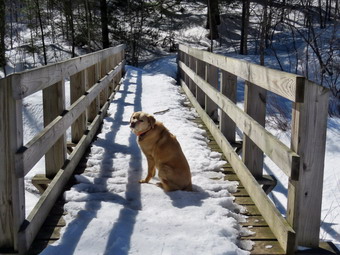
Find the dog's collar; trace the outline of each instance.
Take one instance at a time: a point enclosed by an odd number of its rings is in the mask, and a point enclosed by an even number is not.
[[[147,130],[136,134],[139,138],[141,138],[148,132],[153,128],[151,128]]]

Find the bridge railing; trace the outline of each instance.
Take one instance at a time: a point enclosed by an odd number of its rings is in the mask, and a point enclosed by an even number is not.
[[[123,74],[125,62],[124,58],[125,46],[121,45],[58,63],[27,71],[13,74],[0,80],[0,220],[0,254],[14,253],[23,254],[28,250],[54,204],[95,135],[105,115],[110,102],[115,94],[116,88]],[[23,138],[23,99],[38,91],[42,91],[43,101],[44,129],[31,140],[25,144]],[[24,177],[43,156],[45,156],[45,164],[46,178],[51,179],[50,183],[29,215],[25,217],[25,196]],[[65,107],[65,79],[70,79],[70,107]],[[71,127],[71,142],[66,142],[66,131]],[[72,142],[72,150],[68,156],[67,148]]]
[[[179,45],[178,60],[180,80],[183,88],[203,120],[220,146],[227,160],[231,165],[281,245],[287,254],[293,254],[297,246],[318,247],[319,241],[322,192],[328,104],[328,89],[319,86],[301,76],[275,70],[232,58],[188,47],[184,45]],[[267,90],[292,101],[292,108],[291,146],[287,146],[265,129]],[[284,218],[262,189],[264,153],[289,177],[288,191],[287,214]],[[237,81],[244,82],[244,111],[236,105]],[[233,146],[237,127],[243,132],[242,151],[242,158],[237,154]]]

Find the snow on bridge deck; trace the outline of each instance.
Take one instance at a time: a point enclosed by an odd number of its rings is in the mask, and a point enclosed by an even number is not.
[[[232,169],[224,160],[217,145],[186,99],[172,77],[161,72],[151,73],[128,66],[126,76],[110,107],[102,128],[82,164],[83,172],[75,176],[74,185],[64,193],[64,197],[50,214],[55,215],[46,220],[48,226],[54,220],[57,226],[62,227],[60,235],[54,233],[48,238],[41,233],[31,248],[31,254],[35,254],[42,239],[45,245],[52,239],[58,240],[43,250],[41,254],[249,254],[244,249],[252,248],[250,240],[256,241],[252,254],[283,254],[283,251],[246,192]],[[129,131],[129,119],[132,113],[140,110],[155,114],[156,119],[162,122],[178,139],[191,167],[194,192],[179,191],[166,193],[156,186],[157,178],[152,179],[151,184],[140,185],[137,181],[146,175],[146,161],[137,145],[135,135]],[[168,72],[177,67],[173,64],[164,67]],[[64,221],[60,216],[65,210]],[[244,214],[249,216],[247,221]],[[53,230],[50,226],[46,229]]]
[[[220,159],[221,154],[211,151],[207,144],[206,132],[193,122],[197,115],[192,109],[186,106],[187,100],[172,77],[164,74],[152,74],[139,69],[128,67],[125,79],[110,107],[101,131],[92,145],[86,161],[86,166],[83,174],[75,176],[77,183],[64,194],[66,202],[64,206],[66,226],[62,228],[60,240],[43,250],[42,254],[151,254],[172,253],[179,250],[181,254],[191,254],[194,250],[196,254],[248,254],[237,246],[242,244],[238,238],[244,232],[238,222],[243,220],[243,216],[237,213],[242,208],[234,203],[230,193],[237,190],[237,182],[223,181],[223,174],[217,172],[226,162]],[[131,132],[128,124],[132,112],[141,110],[150,113],[159,113],[154,116],[176,135],[190,164],[195,192],[178,191],[166,193],[155,185],[156,178],[149,184],[140,185],[137,181],[146,175],[146,161],[137,144],[135,135]]]

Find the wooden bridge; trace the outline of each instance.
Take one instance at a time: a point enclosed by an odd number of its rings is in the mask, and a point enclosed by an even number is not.
[[[178,55],[179,77],[183,89],[196,109],[208,130],[229,163],[225,168],[226,178],[239,180],[241,189],[235,194],[236,202],[244,205],[250,211],[253,207],[256,212],[250,221],[263,217],[264,222],[261,226],[269,226],[272,232],[270,237],[257,239],[252,254],[266,254],[259,247],[266,242],[277,246],[276,254],[295,254],[298,246],[319,247],[319,237],[328,99],[328,90],[311,82],[300,76],[269,69],[264,67],[180,45]],[[80,161],[99,128],[124,72],[124,45],[118,46],[56,64],[12,75],[0,80],[0,216],[0,254],[25,254],[32,244],[48,215]],[[264,128],[266,113],[267,90],[292,101],[292,123],[291,146],[286,146]],[[38,91],[43,91],[44,123],[45,128],[28,143],[23,144],[22,99]],[[263,165],[264,153],[289,177],[287,216],[282,216],[266,194],[275,183],[273,178],[263,175]],[[46,184],[46,188],[34,209],[26,218],[25,213],[24,177],[43,156],[45,156],[46,173],[40,184]],[[235,105],[237,81],[245,82],[245,94],[244,111]],[[71,106],[65,110],[65,90],[64,81],[70,79]],[[235,141],[236,128],[243,132],[243,142]],[[66,132],[71,126],[71,141],[66,142]],[[243,149],[241,158],[235,148]],[[325,247],[329,254],[337,254],[329,248]],[[272,254],[273,250],[269,250],[267,254]]]

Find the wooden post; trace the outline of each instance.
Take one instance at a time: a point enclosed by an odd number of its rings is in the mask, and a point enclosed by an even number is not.
[[[86,85],[85,72],[86,71],[81,71],[70,77],[70,90],[71,104],[72,104],[85,94]],[[72,138],[72,143],[78,143],[79,141],[82,137],[86,129],[86,111],[79,116],[79,118],[72,124],[71,129]]]
[[[206,64],[206,81],[213,87],[217,89],[218,89],[218,68],[212,65],[208,64]],[[205,109],[208,115],[215,121],[219,120],[218,119],[218,108],[216,103],[207,96],[205,98]]]
[[[61,81],[48,87],[43,90],[43,96],[44,118],[44,125],[45,127],[49,124],[58,116],[62,114],[65,109],[65,92],[64,81]],[[65,161],[67,156],[66,141],[66,135],[62,135],[60,138],[45,155],[46,177],[52,179],[60,169],[63,165]]]
[[[99,80],[106,75],[107,72],[106,67],[106,60],[104,59],[103,61],[99,62],[97,66],[98,66],[98,79],[96,80]],[[100,108],[107,102],[108,96],[108,87],[106,87],[101,91],[100,96]]]
[[[122,71],[120,73],[118,83],[119,83],[121,78],[125,75],[125,63],[122,68]],[[119,62],[121,62],[125,60],[125,48],[124,48],[121,53],[121,58]]]
[[[86,81],[87,86],[86,90],[90,89],[93,85],[97,82],[96,65],[94,65],[86,69],[86,77],[87,83]],[[91,122],[95,119],[99,111],[99,101],[97,97],[90,105],[88,108],[87,117],[88,115],[88,121]]]
[[[111,57],[112,62],[111,69],[113,69],[118,65],[120,61],[119,62],[118,56],[119,55],[115,54]],[[113,78],[112,87],[112,93],[113,91],[116,87],[119,82],[119,77],[121,76],[122,72],[119,72],[121,73],[117,76]]]
[[[196,62],[194,57],[192,56],[188,56],[189,58],[189,63],[188,67],[194,71],[195,71],[196,67]],[[195,93],[196,89],[195,87],[196,87],[193,80],[189,78],[188,77],[189,82],[188,86],[192,93]]]
[[[292,128],[291,147],[300,157],[299,181],[295,181],[289,180],[287,214],[287,218],[289,222],[293,227],[297,235],[297,245],[311,247],[318,247],[319,240],[322,194],[324,166],[326,136],[328,109],[329,90],[323,87],[317,85],[309,81],[305,81],[304,103],[294,103],[292,115]]]
[[[186,66],[189,66],[189,55],[185,53],[184,52],[184,57],[183,62],[184,62]],[[183,71],[183,76],[185,84],[187,84],[188,87],[189,85],[189,81],[190,79],[188,75],[184,72]]]
[[[257,86],[246,81],[245,86],[245,92],[244,109],[246,113],[260,124],[260,125],[265,126],[266,104],[266,97],[267,91],[264,89]],[[243,145],[243,162],[251,172],[255,178],[262,177],[263,171],[263,153],[254,142],[245,135],[244,134]]]
[[[231,74],[223,70],[221,70],[221,87],[220,89],[222,94],[229,98],[232,102],[236,103],[237,89],[237,76]],[[222,111],[220,118],[220,129],[222,133],[227,139],[230,143],[235,143],[236,124]]]
[[[15,253],[24,254],[27,248],[25,245],[25,236],[20,232],[20,228],[25,219],[25,209],[24,178],[17,178],[16,174],[23,171],[22,163],[19,159],[15,157],[16,153],[23,145],[22,100],[14,100],[12,94],[12,87],[11,80],[12,76],[0,80],[0,142],[1,146],[0,155],[0,253]]]
[[[206,70],[206,65],[203,61],[196,59],[196,72],[202,79],[206,80],[205,75],[206,75],[205,68]],[[205,108],[205,95],[203,91],[197,85],[196,87],[196,98],[198,102],[203,109]]]
[[[102,71],[102,63],[101,61],[96,64],[95,63],[96,68],[95,75],[95,81],[97,82],[101,79],[102,75],[101,77]],[[105,99],[104,101],[105,96],[104,94],[104,90],[102,90],[98,97],[99,103],[99,109],[103,106],[105,102],[104,103]]]
[[[179,62],[183,62],[183,52],[179,50],[178,49],[177,56],[177,60],[176,58],[177,66],[177,83],[180,84],[181,84],[181,79],[183,79],[183,72],[179,65]]]

